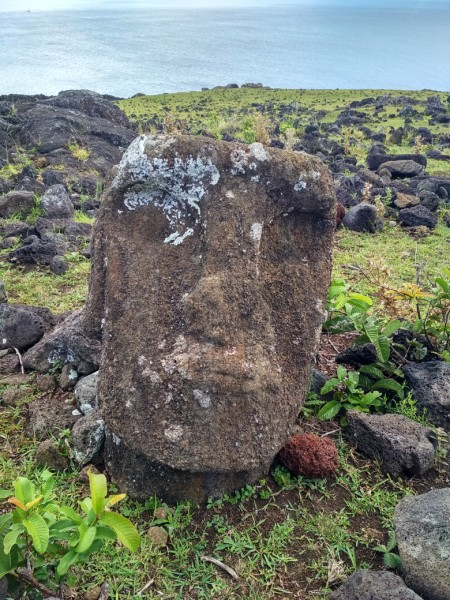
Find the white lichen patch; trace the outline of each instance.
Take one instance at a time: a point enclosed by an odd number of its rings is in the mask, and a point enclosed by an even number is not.
[[[255,242],[259,243],[262,237],[263,225],[262,223],[254,222],[251,227],[250,236]]]
[[[209,393],[203,392],[204,391],[198,389],[194,389],[193,392],[194,397],[203,409],[204,408],[209,408],[211,405],[211,397],[207,394]]]
[[[294,186],[294,191],[301,191],[305,189],[307,185],[305,181],[301,179],[300,178]]]
[[[236,198],[235,197],[235,193],[234,195],[233,191],[229,190],[227,192],[226,190],[225,196],[230,199]]]
[[[112,185],[119,189],[124,188],[124,205],[128,210],[133,211],[151,205],[156,207],[164,213],[172,233],[166,238],[165,243],[178,245],[193,233],[192,225],[199,223],[201,214],[200,203],[207,191],[209,185],[217,185],[220,178],[219,171],[209,158],[199,156],[183,158],[176,156],[172,161],[157,156],[149,157],[146,150],[151,147],[153,153],[157,148],[163,149],[174,142],[174,138],[158,138],[141,136],[131,144],[121,161],[118,174]]]
[[[181,234],[177,231],[173,233],[169,236],[165,238],[164,243],[168,243],[177,246],[181,244],[187,237],[191,236],[195,233],[194,232],[193,228],[189,228],[182,234]]]
[[[113,433],[112,434],[112,439],[115,445],[117,445],[117,446],[121,444],[121,438],[117,435]]]
[[[235,148],[231,153],[231,158],[232,164],[231,173],[234,175],[241,174],[245,174],[245,168],[248,164],[248,160],[249,156],[248,155],[243,148]]]
[[[267,161],[271,158],[267,152],[264,147],[261,143],[256,142],[256,143],[251,144],[249,147],[252,154],[257,160],[262,161]]]
[[[183,428],[179,425],[170,425],[169,427],[164,430],[164,435],[169,441],[174,442],[178,441],[182,438],[183,434]]]
[[[161,378],[157,372],[148,367],[146,367],[142,372],[142,376],[146,378],[149,378],[152,383],[155,384],[161,383]]]
[[[256,176],[252,176],[251,179],[252,182],[257,182],[255,183],[259,182],[260,178],[260,176],[258,175],[254,175]]]

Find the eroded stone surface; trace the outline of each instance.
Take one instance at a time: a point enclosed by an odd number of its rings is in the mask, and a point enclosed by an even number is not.
[[[106,424],[106,457],[110,474],[131,495],[143,498],[155,493],[169,500],[188,498],[201,501],[242,486],[266,474],[275,455],[288,439],[308,386],[311,362],[316,351],[330,274],[332,237],[335,221],[334,194],[329,173],[318,159],[299,153],[283,152],[255,144],[248,146],[196,137],[138,137],[127,151],[103,203],[94,232],[91,282],[84,323],[89,334],[103,336],[102,367],[99,378],[98,396]]]

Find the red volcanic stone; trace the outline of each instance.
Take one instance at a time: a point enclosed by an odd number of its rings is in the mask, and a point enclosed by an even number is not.
[[[293,473],[297,475],[302,475],[308,478],[325,478],[334,475],[338,467],[338,454],[336,446],[330,439],[321,437],[317,435],[307,434],[294,435],[280,451],[278,457],[281,463]]]

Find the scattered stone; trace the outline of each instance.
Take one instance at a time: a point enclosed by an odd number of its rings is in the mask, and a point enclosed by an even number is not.
[[[23,350],[33,345],[42,338],[47,328],[45,321],[38,316],[33,310],[25,307],[18,307],[7,304],[0,304],[0,349],[15,348]]]
[[[424,171],[424,166],[418,163],[413,160],[393,160],[391,161],[383,162],[379,167],[377,172],[381,176],[382,172],[388,171],[393,178],[409,178],[417,176],[422,175]]]
[[[34,207],[35,201],[33,192],[25,191],[19,190],[21,191],[12,191],[0,198],[0,218],[9,218],[19,214],[20,214],[22,219],[29,214]]]
[[[413,162],[424,167],[427,167],[427,160],[425,156],[418,154],[407,154],[393,155],[382,153],[381,154],[379,146],[374,146],[372,151],[369,154],[366,160],[369,168],[373,171],[375,171],[379,169],[383,163],[392,162],[402,162],[406,161]]]
[[[69,364],[65,364],[62,368],[61,373],[59,379],[59,385],[62,390],[66,391],[70,390],[74,388],[78,379],[78,374],[76,368]]]
[[[74,457],[78,464],[85,465],[93,460],[93,459],[101,450],[105,437],[105,423],[101,415],[100,411],[96,410],[79,418],[72,429],[72,435],[74,446]]]
[[[8,388],[3,392],[1,400],[4,405],[9,406],[15,406],[24,398],[25,398],[31,394],[33,390],[30,386],[13,386]]]
[[[423,600],[412,590],[407,588],[403,580],[398,576],[393,573],[386,571],[380,571],[358,570],[347,579],[344,584],[330,594],[329,600]]]
[[[435,432],[401,415],[392,414],[378,415],[373,415],[352,410],[347,412],[348,425],[346,432],[350,441],[356,444],[358,450],[370,458],[378,460],[383,471],[395,477],[403,474],[409,477],[421,476],[433,467],[437,440]]]
[[[0,600],[6,600],[7,596],[8,588],[8,582],[6,578],[7,577],[1,577],[0,580]]]
[[[52,258],[50,262],[50,270],[56,275],[62,275],[66,273],[68,271],[69,267],[68,263],[63,259],[63,257],[57,255]]]
[[[99,474],[100,472],[98,468],[95,465],[91,464],[86,464],[80,471],[78,477],[79,480],[85,483],[89,483],[89,478],[88,473],[89,471],[93,473],[94,474]]]
[[[436,211],[439,206],[441,200],[438,195],[432,192],[427,192],[425,191],[420,193],[420,197],[419,195],[421,205],[423,206],[432,212]]]
[[[97,371],[85,377],[84,377],[77,382],[75,388],[75,397],[78,408],[84,414],[86,414],[97,407],[97,395],[98,371]]]
[[[324,478],[333,476],[336,472],[339,465],[337,449],[333,441],[328,438],[311,434],[307,433],[293,436],[285,446],[279,451],[278,458],[283,465],[296,475],[303,475],[308,478]]]
[[[320,392],[322,388],[329,379],[330,378],[320,371],[316,369],[312,369],[312,373],[311,378],[310,387],[309,391],[319,396],[321,395]]]
[[[87,590],[84,596],[84,600],[98,600],[99,597],[102,590],[101,586],[96,586]]]
[[[74,213],[74,207],[63,184],[56,184],[47,189],[41,200],[41,207],[44,218],[51,219],[68,219],[73,217]]]
[[[417,496],[409,496],[402,499],[395,509],[394,518],[394,526],[399,553],[403,566],[403,571],[407,585],[428,600],[448,600],[450,596],[450,488],[434,490]]]
[[[420,204],[420,199],[416,196],[411,195],[402,193],[397,193],[393,203],[396,207],[400,209],[407,208]]]
[[[352,365],[350,366],[358,367],[371,364],[377,361],[377,355],[375,347],[371,344],[362,344],[358,346],[352,346],[338,353],[335,358],[335,362],[339,364]]]
[[[36,449],[35,459],[37,463],[42,466],[47,466],[49,469],[57,471],[63,471],[69,467],[69,459],[60,452],[57,445],[54,440],[48,439],[41,442]]]
[[[437,217],[430,211],[421,204],[410,208],[406,208],[399,211],[399,221],[402,226],[407,227],[412,227],[425,226],[431,229],[435,228],[437,224]]]
[[[34,236],[31,236],[25,240],[23,246],[10,252],[8,256],[9,261],[24,264],[35,264],[50,265],[53,257],[59,254],[59,249],[56,243],[52,241],[44,241]]]
[[[365,203],[359,203],[348,210],[342,220],[342,225],[351,230],[358,232],[368,232],[373,233],[382,227],[382,222],[378,215],[376,206]]]
[[[335,224],[335,200],[331,177],[319,159],[303,154],[264,147],[260,144],[244,145],[188,136],[141,136],[132,143],[123,158],[117,175],[103,199],[93,238],[93,264],[85,323],[88,330],[103,338],[102,368],[99,377],[99,400],[107,424],[106,463],[113,480],[132,496],[145,498],[154,493],[167,501],[189,499],[200,502],[247,485],[267,474],[274,457],[289,435],[307,390],[312,360],[316,353],[330,273],[330,255]]]
[[[29,404],[29,421],[27,431],[30,436],[34,435],[39,439],[43,440],[53,435],[57,436],[62,429],[71,429],[79,417],[73,414],[73,404],[66,404],[60,397],[54,396],[38,398]]]
[[[170,513],[170,510],[163,507],[160,507],[154,510],[154,518],[160,520],[165,520],[169,517]]]
[[[101,346],[100,342],[87,336],[82,324],[82,311],[75,311],[49,333],[44,336],[40,341],[24,354],[23,359],[26,368],[45,373],[55,364],[63,365],[68,364],[72,365],[79,375],[86,375],[97,370],[100,362]]]
[[[35,385],[38,390],[42,392],[49,391],[55,389],[56,383],[54,375],[50,374],[37,374],[35,380]]]
[[[8,299],[7,296],[6,289],[5,285],[3,281],[0,281],[0,303],[7,303]]]
[[[167,546],[169,538],[168,532],[164,528],[160,526],[152,526],[147,531],[147,535],[154,547],[163,547]]]
[[[414,397],[419,408],[426,411],[427,418],[434,424],[441,427],[450,433],[450,363],[439,361],[429,361],[422,363],[410,363],[402,367],[406,382]]]

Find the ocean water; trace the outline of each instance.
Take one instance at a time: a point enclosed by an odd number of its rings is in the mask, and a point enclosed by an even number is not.
[[[392,0],[390,7],[373,0],[363,0],[355,5],[340,3],[328,6],[316,5],[312,0],[303,4],[240,8],[116,9],[41,12],[0,12],[0,93],[54,94],[64,89],[83,88],[125,97],[141,92],[149,94],[197,89],[230,83],[259,82],[272,87],[289,88],[362,88],[450,90],[450,0],[397,2]]]

